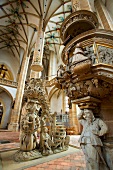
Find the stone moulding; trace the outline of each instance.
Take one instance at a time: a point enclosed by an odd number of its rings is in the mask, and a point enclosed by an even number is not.
[[[100,101],[99,99],[89,96],[86,97],[74,100],[70,101],[73,103],[79,104],[78,105],[80,109],[90,108],[93,109],[98,106],[99,103],[101,103],[101,99]]]
[[[76,80],[74,74],[72,77],[72,82],[75,83],[80,82],[78,81],[83,81],[87,79],[95,78],[99,78],[101,80],[106,80],[104,81],[111,83],[109,84],[113,84],[113,66],[101,63],[93,65],[91,69],[92,69],[92,73],[93,74],[89,73],[86,75],[85,76],[83,75],[78,76]]]
[[[108,31],[101,29],[92,29],[94,30],[87,31],[83,33],[82,33],[74,38],[67,44],[63,50],[61,58],[62,58],[62,60],[64,63],[65,64],[67,63],[67,59],[65,55],[66,53],[70,53],[68,52],[73,50],[72,49],[76,46],[77,43],[81,42],[81,45],[84,47],[92,45],[95,42],[97,44],[103,45],[111,48],[113,47],[113,31],[110,31],[106,30]]]
[[[98,20],[95,14],[89,11],[85,10],[80,10],[78,11],[77,11],[68,16],[63,23],[61,27],[61,37],[63,41],[65,40],[67,31],[72,24],[77,22],[79,21],[83,21],[87,22],[91,25],[92,25],[93,28],[97,28],[98,26]]]
[[[104,80],[110,84],[113,84],[113,66],[105,64],[97,64],[93,66],[92,69],[93,75],[101,79],[102,80]]]
[[[113,66],[108,65],[104,64],[96,64],[98,65],[93,65],[89,71],[90,72],[85,73],[85,72],[76,75],[72,73],[74,72],[70,72],[70,76],[65,77],[65,71],[64,74],[62,77],[62,81],[61,82],[59,78],[57,82],[58,83],[56,87],[59,88],[60,86],[60,88],[65,89],[66,95],[72,100],[76,99],[77,100],[84,97],[89,96],[99,99],[101,99],[108,96],[112,92],[113,88],[113,72],[112,70]],[[111,78],[112,76],[112,80]],[[59,87],[57,86],[59,85]]]
[[[18,84],[18,83],[13,81],[0,78],[0,84],[7,86],[8,86],[12,87],[17,88]]]

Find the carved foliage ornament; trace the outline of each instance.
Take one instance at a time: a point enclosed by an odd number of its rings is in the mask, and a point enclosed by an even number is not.
[[[31,99],[37,99],[37,100],[40,104],[43,110],[48,110],[49,112],[49,107],[48,103],[49,105],[48,99],[46,95],[45,88],[44,90],[43,82],[42,80],[37,78],[38,79],[30,78],[32,79],[28,79],[26,83],[24,93],[24,97]]]
[[[80,9],[80,5],[79,0],[75,0],[73,3],[73,7],[74,11],[76,11]]]
[[[92,79],[88,80],[75,83],[69,83],[65,86],[68,88],[65,89],[66,93],[66,95],[72,99],[75,99],[83,97],[90,96],[98,98],[102,98],[107,96],[108,95],[109,95],[112,90],[113,86],[112,88],[112,85],[104,81],[100,80],[99,80],[95,78],[96,79]]]
[[[87,20],[87,21],[92,23],[94,26],[94,28],[96,28],[98,24],[97,24],[92,16],[88,14],[76,14],[76,15],[71,17],[66,23],[64,26],[63,28],[62,26],[62,34],[64,35],[67,28],[73,23],[80,20]]]

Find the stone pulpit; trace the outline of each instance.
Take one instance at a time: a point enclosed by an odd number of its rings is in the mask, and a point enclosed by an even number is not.
[[[64,21],[61,28],[61,36],[65,46],[62,53],[62,60],[65,65],[65,69],[62,74],[62,76],[57,77],[56,87],[65,89],[65,93],[69,98],[70,103],[69,104],[70,106],[74,103],[78,105],[80,109],[83,114],[84,121],[88,116],[86,116],[85,109],[88,109],[88,113],[92,114],[92,120],[96,120],[99,127],[102,128],[102,123],[105,128],[100,136],[97,134],[99,136],[99,140],[101,139],[102,143],[101,154],[98,150],[100,161],[104,164],[103,169],[113,169],[113,129],[112,131],[113,124],[113,32],[111,31],[99,29],[98,26],[99,24],[95,13],[89,10],[85,10],[79,9],[81,10],[77,10],[67,17]],[[68,37],[73,37],[69,40]],[[87,143],[88,141],[88,135],[87,137]],[[97,169],[102,169],[98,167]]]

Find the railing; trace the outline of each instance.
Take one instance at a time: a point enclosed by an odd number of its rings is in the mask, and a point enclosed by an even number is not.
[[[63,114],[61,115],[57,115],[56,117],[56,121],[59,122],[69,122],[69,115]]]
[[[0,86],[2,84],[3,85],[12,87],[17,88],[18,83],[10,80],[5,80],[7,79],[0,78]]]
[[[83,48],[92,46],[96,43],[97,46],[103,46],[103,47],[105,46],[107,48],[113,48],[113,31],[111,31],[100,29],[93,29],[88,31],[87,31],[78,35],[71,40],[64,48],[62,52],[62,57],[61,55],[62,60],[66,65],[67,61],[67,58],[69,57],[69,59],[72,55],[71,56],[70,51],[73,51],[77,43],[81,43],[81,44]],[[68,55],[68,57],[66,56]]]

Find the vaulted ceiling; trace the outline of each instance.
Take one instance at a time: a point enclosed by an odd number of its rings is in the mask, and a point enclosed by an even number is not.
[[[10,51],[14,57],[16,57],[19,61],[20,53],[20,48],[21,48],[25,49],[28,44],[28,48],[31,49],[33,48],[36,41],[37,33],[37,32],[39,24],[39,20],[42,15],[43,18],[45,31],[46,33],[46,39],[45,43],[54,48],[56,52],[61,44],[62,44],[59,33],[60,27],[63,21],[71,12],[71,0],[0,0],[0,50],[4,49]]]
[[[51,17],[46,27],[46,31],[44,32],[46,32],[45,37],[45,44],[48,44],[50,48],[54,49],[55,53],[56,53],[56,55],[59,50],[61,44],[62,46],[62,41],[60,37],[60,28],[62,24],[66,17],[70,15],[72,11],[71,1],[66,1],[64,4],[59,7]]]

